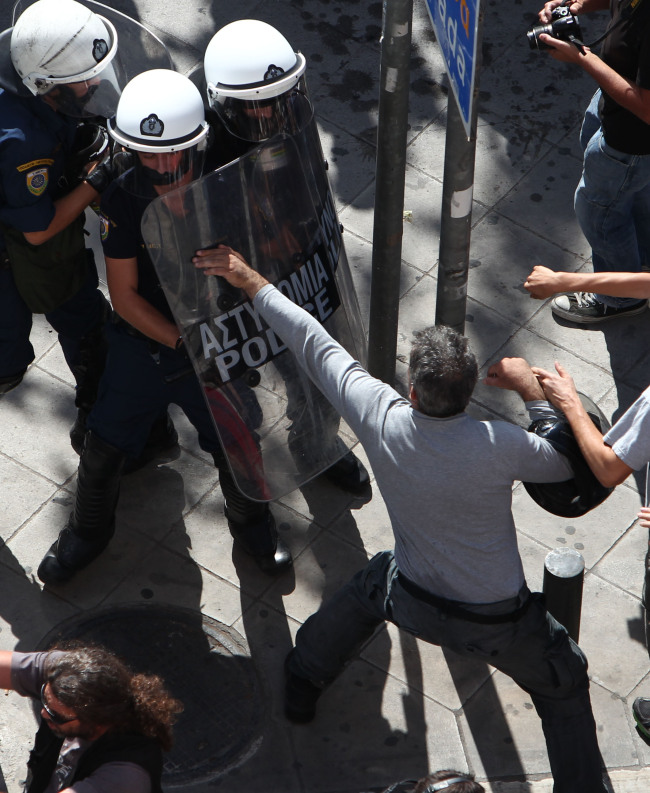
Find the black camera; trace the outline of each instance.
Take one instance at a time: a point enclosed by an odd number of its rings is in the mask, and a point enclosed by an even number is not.
[[[549,24],[539,25],[532,28],[527,32],[527,36],[529,43],[531,49],[544,50],[552,49],[550,47],[539,40],[539,36],[544,33],[556,39],[567,41],[571,41],[572,39],[581,40],[581,31],[577,17],[572,14],[567,6],[558,6],[551,11],[552,20]]]

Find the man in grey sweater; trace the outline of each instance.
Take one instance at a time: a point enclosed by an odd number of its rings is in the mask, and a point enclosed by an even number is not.
[[[567,460],[545,440],[505,421],[476,421],[464,412],[478,378],[478,368],[467,339],[445,327],[430,328],[417,334],[411,353],[409,400],[368,374],[307,312],[290,302],[226,245],[210,251],[197,251],[194,262],[207,276],[218,275],[245,291],[259,315],[297,356],[305,370],[354,430],[367,453],[392,523],[396,549],[377,554],[349,583],[331,597],[298,631],[296,645],[287,658],[286,716],[296,723],[313,719],[318,696],[386,619],[427,641],[483,661],[506,673],[529,693],[541,719],[554,780],[554,793],[594,793],[605,790],[590,700],[586,657],[561,626],[547,613],[541,599],[526,587],[511,510],[513,481],[549,482],[567,480],[573,475]],[[528,364],[521,359],[505,359],[489,369],[487,383],[519,392],[534,419],[550,408]]]

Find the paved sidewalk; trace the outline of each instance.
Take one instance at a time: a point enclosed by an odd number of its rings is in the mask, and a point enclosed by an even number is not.
[[[213,781],[192,787],[235,793],[356,793],[447,766],[471,771],[498,793],[550,793],[552,787],[542,731],[529,697],[501,673],[420,642],[392,627],[380,631],[323,697],[317,718],[310,726],[292,727],[281,716],[282,663],[297,627],[372,554],[392,544],[385,508],[375,487],[370,500],[357,500],[318,480],[282,499],[273,509],[296,562],[292,573],[272,581],[232,550],[215,470],[181,413],[173,413],[183,447],[177,460],[124,478],[116,536],[107,552],[68,586],[45,592],[35,578],[36,566],[66,520],[74,498],[77,461],[67,438],[74,416],[72,382],[52,330],[37,316],[32,334],[38,357],[20,387],[0,400],[0,649],[32,650],[60,621],[119,604],[166,603],[199,611],[244,636],[264,688],[262,743],[245,762]],[[608,416],[616,419],[648,382],[650,313],[584,331],[554,321],[547,304],[529,299],[521,283],[535,263],[570,270],[588,269],[590,251],[571,210],[581,165],[577,140],[581,114],[594,88],[585,75],[529,51],[525,34],[537,8],[529,3],[486,6],[467,324],[466,329],[483,369],[504,355],[522,355],[547,368],[559,358]],[[110,4],[141,20],[165,39],[182,71],[195,66],[214,31],[231,20],[252,15],[275,25],[308,57],[308,78],[364,315],[368,316],[381,3],[367,0],[212,0],[115,0]],[[650,787],[650,749],[637,736],[629,707],[635,696],[650,693],[640,596],[648,534],[634,523],[646,477],[632,475],[602,506],[582,519],[569,521],[544,513],[518,485],[512,493],[520,547],[531,589],[541,587],[545,554],[557,547],[577,548],[587,565],[580,642],[589,659],[593,702],[603,756],[615,793],[638,793]],[[413,217],[404,226],[398,373],[403,379],[411,330],[434,322],[445,128],[446,78],[423,2],[416,0],[405,208]],[[9,793],[18,793],[35,724],[29,704],[11,693],[0,709],[0,763]],[[500,417],[525,424],[523,409],[515,396],[479,385],[471,411],[478,417]],[[0,9],[1,29],[10,23],[10,10]],[[595,38],[598,23],[587,20],[589,36]]]

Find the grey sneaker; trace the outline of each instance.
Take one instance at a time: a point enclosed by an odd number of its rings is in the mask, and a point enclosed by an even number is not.
[[[553,314],[571,322],[582,325],[593,324],[623,316],[632,316],[642,313],[647,307],[647,300],[641,300],[631,305],[619,308],[609,306],[596,299],[595,294],[588,292],[574,292],[560,295],[553,299],[551,306]]]

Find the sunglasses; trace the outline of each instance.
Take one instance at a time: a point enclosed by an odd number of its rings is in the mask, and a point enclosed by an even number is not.
[[[50,720],[55,724],[62,725],[69,723],[78,719],[77,715],[70,717],[66,717],[59,714],[52,710],[48,705],[45,699],[45,690],[47,682],[42,685],[40,695],[40,699],[42,706]]]

